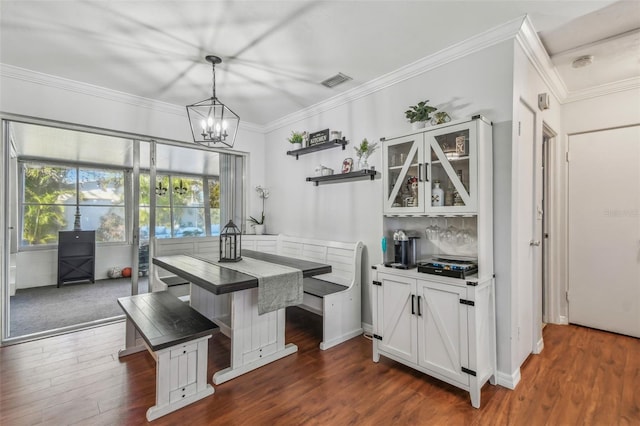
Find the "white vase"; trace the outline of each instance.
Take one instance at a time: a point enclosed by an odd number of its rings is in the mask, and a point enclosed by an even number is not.
[[[444,206],[444,192],[442,188],[440,188],[440,183],[439,181],[435,181],[431,193],[431,200],[432,206]]]
[[[255,232],[255,234],[258,235],[263,235],[265,232],[265,225],[263,224],[255,224],[253,225]]]
[[[426,124],[427,123],[423,121],[420,121],[411,123],[412,125],[412,130],[418,130],[424,128]]]
[[[292,144],[292,149],[294,150],[298,150],[302,148],[302,143],[292,143],[291,146]]]

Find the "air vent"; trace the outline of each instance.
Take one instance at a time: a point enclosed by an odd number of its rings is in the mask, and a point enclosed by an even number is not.
[[[341,73],[339,73],[321,82],[321,84],[329,88],[332,88],[338,85],[347,81],[352,80],[352,78],[348,76]]]

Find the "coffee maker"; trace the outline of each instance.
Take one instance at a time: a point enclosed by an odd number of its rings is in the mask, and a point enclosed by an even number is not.
[[[414,236],[407,236],[403,230],[398,230],[393,233],[394,247],[394,262],[385,263],[385,266],[403,269],[408,269],[416,267],[417,255],[417,240],[420,237]]]

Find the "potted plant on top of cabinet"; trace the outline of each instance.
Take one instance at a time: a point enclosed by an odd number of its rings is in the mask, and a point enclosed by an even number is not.
[[[425,127],[427,120],[428,122],[431,118],[430,114],[438,109],[428,105],[429,100],[419,102],[417,105],[410,106],[408,110],[405,112],[405,116],[409,121],[412,125],[413,129],[416,130]]]

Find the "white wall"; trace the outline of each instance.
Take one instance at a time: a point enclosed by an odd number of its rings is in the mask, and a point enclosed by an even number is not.
[[[49,250],[35,250],[18,252],[16,256],[16,290],[33,287],[38,287],[57,284],[57,249]],[[131,267],[131,246],[126,244],[113,244],[103,245],[99,244],[96,246],[95,263],[95,280],[108,279],[107,271],[113,267]]]
[[[427,98],[431,104],[447,111],[455,119],[481,114],[495,123],[512,121],[512,69],[513,51],[512,42],[503,42],[338,107],[270,132],[266,136],[267,183],[272,193],[267,206],[267,225],[270,231],[305,237],[351,241],[362,240],[366,246],[363,257],[363,290],[362,319],[365,324],[371,324],[371,301],[369,293],[370,266],[381,261],[382,211],[382,180],[346,181],[316,186],[305,181],[305,177],[314,175],[314,168],[321,163],[339,172],[344,157],[355,157],[353,146],[366,137],[371,143],[383,137],[398,136],[412,131],[403,114],[407,107]],[[292,130],[318,131],[326,128],[341,130],[349,142],[345,151],[334,149],[303,155],[298,160],[285,154],[289,147],[286,139]],[[494,133],[494,143],[511,145],[510,132]],[[369,163],[381,171],[381,153],[377,150],[370,158]],[[498,305],[498,321],[511,312],[508,302]],[[498,345],[509,345],[508,339]]]

